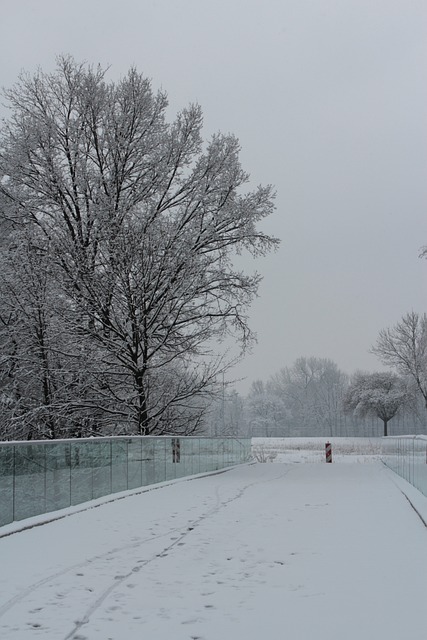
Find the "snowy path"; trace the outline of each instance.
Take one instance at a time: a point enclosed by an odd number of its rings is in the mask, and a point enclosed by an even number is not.
[[[324,639],[355,639],[420,640],[425,638],[425,605],[427,593],[427,529],[393,481],[393,475],[379,463],[367,464],[261,464],[242,467],[221,474],[184,481],[104,505],[0,540],[0,637],[9,640],[110,640],[192,640],[258,640],[263,637],[298,640]]]

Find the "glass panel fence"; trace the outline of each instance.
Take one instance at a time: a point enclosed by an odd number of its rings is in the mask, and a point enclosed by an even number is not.
[[[14,480],[14,517],[18,520],[32,516],[44,512],[46,508],[46,475],[45,471],[46,463],[46,452],[44,447],[40,448],[35,444],[26,444],[15,449]]]
[[[56,441],[10,442],[0,443],[0,526],[22,519],[60,509],[114,493],[172,479],[215,470],[249,461],[251,449],[251,439],[179,437],[115,437]]]
[[[427,496],[427,436],[417,436],[390,436],[383,439],[382,456],[382,460],[389,468],[412,484],[425,495]]]

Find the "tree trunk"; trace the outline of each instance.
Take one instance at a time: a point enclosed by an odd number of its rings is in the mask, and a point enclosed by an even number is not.
[[[388,424],[388,420],[384,419],[383,418],[384,428],[384,436],[386,437],[388,434],[387,426]]]
[[[137,430],[139,435],[149,435],[150,432],[149,427],[149,419],[147,401],[143,378],[143,374],[140,370],[135,373],[135,378],[138,395],[137,418]]]

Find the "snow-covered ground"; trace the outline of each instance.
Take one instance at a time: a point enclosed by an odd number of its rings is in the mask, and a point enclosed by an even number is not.
[[[50,523],[0,538],[0,637],[9,640],[141,640],[249,640],[262,638],[302,640],[396,640],[425,638],[425,606],[427,590],[427,529],[407,498],[427,521],[427,499],[381,464],[277,463],[248,465],[218,473],[129,492],[125,498],[111,497],[98,501],[98,507],[86,509]],[[296,448],[288,459],[298,460]],[[306,460],[306,452],[299,453],[299,461]]]
[[[334,462],[347,463],[368,463],[381,460],[383,438],[357,438],[333,437],[329,439],[317,437],[304,438],[298,437],[291,437],[287,438],[252,438],[252,449],[255,456],[260,462],[291,462],[295,463],[306,462],[325,462],[325,442],[330,442],[332,446],[332,456]]]

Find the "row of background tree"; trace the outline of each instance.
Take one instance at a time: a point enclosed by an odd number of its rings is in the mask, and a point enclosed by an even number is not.
[[[253,382],[247,397],[240,397],[235,391],[225,392],[213,409],[209,429],[212,434],[224,433],[257,436],[344,436],[375,436],[395,434],[413,434],[426,433],[427,411],[427,316],[412,312],[407,314],[394,327],[380,331],[376,344],[372,349],[382,363],[393,369],[374,373],[358,372],[350,376],[341,371],[333,361],[323,358],[300,358],[290,367],[285,367],[266,381],[258,380]]]

